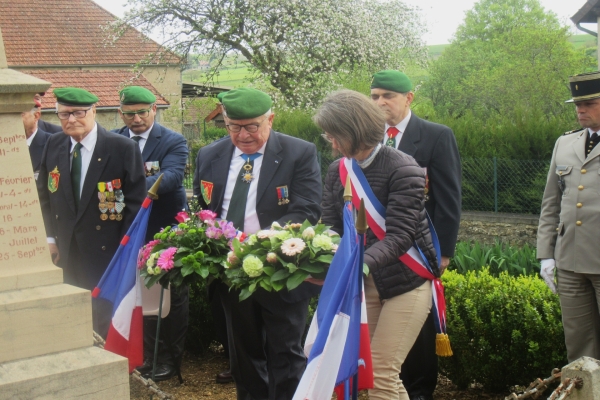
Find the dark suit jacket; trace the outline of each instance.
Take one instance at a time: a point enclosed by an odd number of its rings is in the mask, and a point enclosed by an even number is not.
[[[38,122],[38,129],[41,129],[51,134],[62,132],[63,128],[59,125],[53,124],[48,122],[41,119],[39,119]]]
[[[425,204],[439,238],[442,256],[450,257],[454,255],[461,215],[461,169],[460,158],[455,138],[451,129],[446,126],[422,120],[413,113],[399,144],[399,150],[413,156],[420,166],[426,168],[429,181],[429,199]]]
[[[37,185],[47,236],[55,238],[60,252],[59,264],[64,270],[65,278],[75,276],[75,281],[68,282],[87,289],[93,289],[100,279],[117,249],[122,238],[133,221],[146,195],[145,176],[140,152],[135,142],[109,132],[98,125],[98,138],[83,185],[79,208],[76,212],[70,176],[70,137],[63,133],[51,135],[43,154]],[[100,218],[97,182],[107,182],[120,178],[126,206],[122,212],[123,217],[121,221]],[[56,167],[60,174],[58,189],[53,193],[49,191],[48,184],[49,174]],[[69,258],[72,246],[76,246],[80,255],[80,265],[71,265]]]
[[[142,152],[143,162],[159,161],[160,172],[153,176],[146,177],[146,188],[150,189],[160,174],[164,174],[158,192],[159,198],[153,202],[147,230],[146,241],[152,240],[153,236],[162,228],[176,223],[175,217],[177,213],[186,208],[186,193],[183,184],[184,172],[188,157],[188,150],[186,140],[182,135],[162,126],[155,122]],[[129,138],[129,130],[126,126],[116,131],[119,134]]]
[[[261,228],[269,228],[272,222],[276,221],[283,225],[288,222],[302,223],[307,219],[314,224],[319,220],[321,213],[320,205],[322,193],[322,185],[316,149],[314,144],[271,130],[270,136],[267,143],[258,181],[256,209]],[[197,156],[194,180],[194,195],[198,196],[202,209],[209,209],[221,215],[223,201],[229,170],[234,148],[230,138],[226,137],[200,149]],[[318,293],[318,286],[306,283],[288,293],[282,293],[282,298],[292,302]],[[200,185],[201,179],[214,184],[211,203],[207,205],[201,195]],[[289,192],[289,204],[278,205],[277,187],[286,185]]]
[[[37,133],[35,135],[29,147],[29,151],[33,169],[34,173],[39,170],[43,152],[46,143],[51,134],[47,132],[42,130],[38,127]]]

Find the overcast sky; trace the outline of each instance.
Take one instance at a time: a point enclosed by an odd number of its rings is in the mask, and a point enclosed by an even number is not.
[[[457,27],[464,19],[465,12],[473,7],[475,0],[403,0],[409,5],[417,6],[421,8],[421,14],[427,25],[428,32],[424,38],[428,45],[448,43],[455,31]],[[539,0],[543,7],[556,13],[561,20],[573,26],[569,18],[573,15],[585,4],[586,0]],[[93,0],[98,4],[119,17],[124,13],[127,0]],[[595,24],[592,24],[591,29],[595,31]]]

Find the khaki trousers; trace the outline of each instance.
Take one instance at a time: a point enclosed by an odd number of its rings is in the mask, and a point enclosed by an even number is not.
[[[585,274],[557,269],[558,292],[560,300],[568,361],[572,362],[584,355],[600,360],[600,274]]]
[[[401,367],[408,353],[412,347],[429,313],[432,302],[431,282],[427,282],[410,292],[385,300],[381,301],[371,275],[365,279],[365,293],[368,321],[371,340],[371,346],[374,376],[374,389],[369,390],[369,400],[409,400],[409,397],[399,377]]]

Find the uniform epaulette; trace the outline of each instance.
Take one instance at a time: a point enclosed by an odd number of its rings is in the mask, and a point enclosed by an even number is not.
[[[583,131],[583,130],[587,128],[580,128],[570,131],[564,133],[563,136],[566,135],[568,135],[574,133]]]

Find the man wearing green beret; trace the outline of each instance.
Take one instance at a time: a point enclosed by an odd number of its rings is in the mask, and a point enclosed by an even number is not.
[[[410,110],[410,106],[414,99],[413,84],[405,73],[395,70],[384,70],[373,75],[371,86],[371,98],[387,115],[383,144],[397,149],[412,156],[426,172],[427,181],[425,206],[439,238],[441,250],[441,273],[448,265],[450,259],[454,254],[461,214],[461,168],[460,159],[454,134],[450,128],[421,119]],[[401,379],[411,400],[431,400],[437,383],[438,367],[435,344],[436,334],[433,317],[431,312],[402,366]]]
[[[54,89],[57,116],[60,120],[63,131],[50,136],[43,152],[37,186],[51,255],[54,263],[63,269],[64,282],[89,290],[94,289],[108,266],[121,241],[134,219],[146,195],[143,167],[139,150],[133,141],[107,131],[95,122],[97,96],[83,89],[68,87]],[[102,299],[92,299],[93,326],[96,332],[106,338],[112,312],[112,304]]]
[[[238,88],[221,95],[229,138],[223,138],[201,149],[197,156],[194,180],[194,194],[198,196],[202,207],[214,211],[219,217],[232,221],[236,228],[250,234],[270,227],[274,221],[283,226],[288,222],[301,223],[307,219],[312,223],[319,221],[322,186],[315,145],[272,130],[274,115],[271,109],[272,101],[269,95],[253,88]],[[289,292],[268,292],[260,288],[247,300],[239,303],[238,292],[224,287],[219,290],[225,311],[228,331],[231,372],[235,380],[238,400],[290,400],[293,396],[306,364],[301,344],[310,299],[320,288],[307,282]]]
[[[141,151],[146,173],[146,188],[150,189],[160,175],[164,174],[158,192],[159,198],[154,201],[148,223],[146,241],[149,242],[160,229],[176,222],[175,216],[186,207],[186,193],[183,184],[184,173],[188,158],[188,150],[186,140],[182,135],[163,126],[156,122],[156,97],[149,89],[138,86],[129,86],[122,89],[119,94],[120,102],[119,114],[126,125],[114,132],[137,143]],[[164,336],[160,343],[154,381],[160,381],[168,379],[175,375],[180,365],[188,325],[189,289],[186,285],[179,293],[171,289],[171,306],[169,314],[162,322],[161,331]],[[155,344],[156,318],[144,318],[144,365],[137,369],[148,378],[152,375],[152,366]]]

